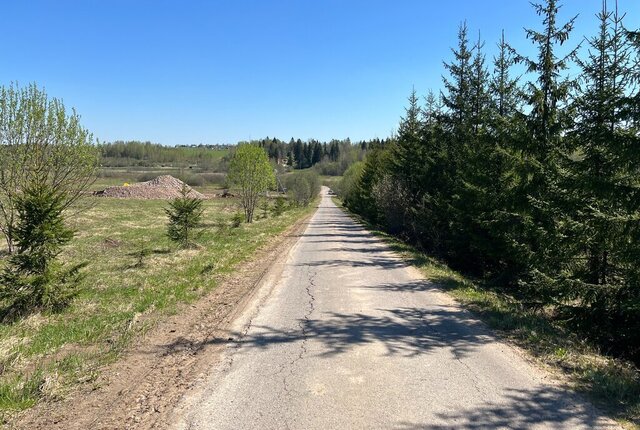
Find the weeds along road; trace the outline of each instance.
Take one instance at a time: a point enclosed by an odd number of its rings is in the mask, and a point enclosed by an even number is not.
[[[391,253],[381,242],[353,221],[334,205],[323,188],[322,203],[302,236],[289,254],[278,282],[265,286],[228,335],[233,340],[201,388],[183,400],[177,408],[173,429],[362,429],[366,428],[411,429],[548,428],[552,429],[617,428],[580,397],[556,387],[545,373],[529,364],[518,351],[497,340],[487,328]]]

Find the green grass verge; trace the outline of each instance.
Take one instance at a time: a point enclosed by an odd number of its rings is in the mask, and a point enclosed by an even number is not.
[[[451,269],[445,264],[421,252],[410,245],[378,229],[356,215],[352,215],[374,234],[386,242],[388,246],[410,264],[418,268],[425,277],[438,285],[502,336],[526,350],[538,361],[557,373],[572,388],[584,394],[597,406],[628,428],[640,429],[640,370],[630,363],[603,355],[595,347],[544,314],[528,311],[514,298],[489,288],[478,281],[470,279]],[[338,198],[333,200],[341,206]]]
[[[217,199],[205,201],[204,227],[198,241],[200,248],[185,250],[175,249],[166,239],[166,201],[90,198],[90,208],[71,218],[70,224],[78,234],[60,257],[66,263],[88,262],[80,293],[70,307],[59,313],[39,313],[11,324],[0,324],[0,417],[31,407],[40,400],[62,398],[76,383],[96,383],[100,367],[114,361],[131,341],[142,334],[162,318],[180,311],[182,304],[193,302],[216,287],[224,275],[232,273],[239,264],[250,259],[257,249],[311,211],[314,207],[290,209],[280,216],[263,218],[261,210],[254,224],[231,228],[231,218],[238,209],[238,202],[233,199]],[[142,248],[145,256],[140,264],[137,255]]]

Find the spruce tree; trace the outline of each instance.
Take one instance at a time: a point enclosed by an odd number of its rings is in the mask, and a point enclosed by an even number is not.
[[[487,131],[483,141],[484,153],[480,159],[483,164],[477,168],[482,172],[486,172],[482,187],[485,210],[479,217],[478,222],[486,233],[486,237],[477,243],[477,252],[482,253],[485,260],[485,276],[491,277],[494,282],[506,286],[512,285],[521,271],[520,263],[521,259],[520,250],[513,238],[518,236],[520,232],[516,218],[519,189],[514,186],[514,169],[521,161],[523,142],[528,135],[525,129],[525,116],[522,112],[523,96],[518,77],[512,77],[512,69],[516,63],[515,54],[505,39],[504,29],[497,44],[498,52],[493,59],[493,69],[488,83],[489,105],[486,120]]]
[[[183,184],[180,197],[173,199],[165,210],[168,217],[167,235],[169,239],[179,244],[181,247],[186,248],[193,246],[196,232],[201,223],[202,214],[203,214],[202,200],[189,197],[190,190]]]
[[[465,165],[468,154],[468,148],[473,142],[473,120],[472,60],[473,52],[469,45],[467,24],[463,21],[458,30],[457,47],[452,49],[453,59],[450,63],[444,63],[445,69],[448,73],[448,77],[443,77],[443,89],[441,96],[445,112],[442,118],[443,122],[443,130],[440,149],[437,153],[436,165],[442,168],[437,191],[431,193],[431,199],[430,203],[433,216],[437,219],[437,223],[443,227],[438,243],[442,250],[453,250],[458,239],[451,237],[458,234],[461,221],[459,213],[455,208],[461,198],[461,186],[460,168]],[[427,209],[425,201],[422,209]]]
[[[610,240],[618,234],[612,231],[617,223],[613,221],[624,209],[624,203],[629,191],[628,187],[620,188],[620,178],[626,174],[626,161],[623,156],[628,135],[626,124],[627,114],[624,109],[625,91],[629,84],[630,59],[620,17],[608,10],[605,2],[602,10],[597,16],[599,20],[599,34],[587,40],[589,49],[588,58],[577,61],[581,69],[582,85],[576,97],[577,125],[573,135],[580,158],[573,163],[574,183],[580,207],[582,233],[586,234],[588,259],[585,280],[592,284],[608,284],[610,259],[605,255],[611,253],[614,246]]]
[[[479,37],[474,49],[471,78],[471,114],[470,118],[471,134],[464,146],[463,161],[458,169],[460,198],[452,202],[458,222],[451,244],[454,248],[455,256],[460,262],[460,266],[479,274],[485,272],[495,265],[490,256],[495,247],[493,215],[500,202],[500,173],[496,164],[499,162],[495,139],[491,132],[490,125],[491,102],[489,73],[485,65],[484,42]]]
[[[578,156],[572,164],[572,187],[575,206],[572,211],[574,230],[573,253],[584,257],[584,264],[577,267],[573,275],[573,286],[569,299],[580,302],[582,307],[572,310],[573,321],[588,330],[598,323],[600,340],[621,339],[621,333],[634,334],[640,330],[640,324],[630,322],[638,319],[638,312],[629,312],[640,300],[638,285],[632,285],[633,275],[628,269],[637,265],[627,256],[637,254],[632,249],[637,248],[634,236],[638,238],[637,215],[640,211],[640,192],[637,181],[640,160],[635,147],[628,145],[638,133],[629,127],[628,89],[631,85],[632,60],[630,47],[622,23],[624,16],[607,9],[607,3],[603,2],[602,11],[598,14],[599,30],[595,36],[587,39],[588,55],[584,60],[577,60],[581,70],[581,85],[576,95],[575,109],[577,113],[576,127],[571,134]],[[626,349],[624,345],[617,344],[615,349]],[[636,346],[640,337],[636,334]]]
[[[575,55],[576,48],[563,57],[557,56],[557,47],[566,43],[574,26],[576,16],[560,26],[557,21],[557,14],[561,7],[556,0],[545,0],[545,3],[532,3],[537,14],[541,17],[543,26],[541,31],[526,29],[526,35],[536,47],[538,56],[531,58],[518,55],[517,60],[523,62],[535,79],[526,86],[526,95],[531,111],[529,115],[527,128],[530,138],[522,141],[522,157],[516,168],[518,179],[516,209],[520,230],[514,239],[523,253],[521,257],[523,271],[522,285],[526,287],[526,292],[542,302],[553,302],[559,300],[562,294],[558,276],[570,258],[566,253],[568,246],[565,242],[566,236],[562,230],[567,225],[562,218],[563,209],[566,205],[561,164],[566,154],[565,140],[563,134],[570,119],[566,107],[572,82],[562,75]]]
[[[467,26],[465,22],[459,27],[457,48],[453,50],[454,58],[451,63],[444,63],[450,77],[443,79],[445,91],[443,95],[443,101],[447,111],[443,139],[446,143],[444,157],[440,156],[436,164],[444,167],[440,193],[433,203],[440,224],[445,228],[442,238],[449,259],[460,262],[473,261],[470,257],[470,244],[468,233],[478,229],[468,229],[470,220],[474,219],[479,209],[477,205],[477,196],[474,191],[482,150],[479,145],[487,104],[487,75],[483,51],[483,44],[480,40],[473,47],[469,46]]]
[[[387,228],[392,227],[387,222],[381,202],[376,197],[374,190],[384,177],[392,174],[388,163],[389,153],[389,149],[380,145],[371,148],[368,152],[364,163],[358,174],[356,186],[351,192],[347,202],[349,208],[355,212],[360,214],[374,223],[378,223]],[[403,215],[407,209],[411,205],[411,201],[404,201],[394,210]],[[394,176],[394,180],[400,187],[400,181]]]
[[[405,111],[405,116],[401,119],[397,135],[397,141],[393,148],[392,168],[395,177],[401,182],[402,186],[408,189],[413,196],[418,192],[419,185],[415,182],[414,177],[423,166],[421,159],[421,148],[422,128],[421,119],[422,113],[416,91],[413,88],[408,99],[409,104]]]
[[[413,222],[411,228],[420,246],[435,253],[443,252],[443,244],[448,228],[447,212],[448,212],[450,181],[446,175],[450,167],[448,148],[446,144],[447,135],[444,131],[443,119],[445,115],[441,96],[437,96],[433,91],[429,91],[425,99],[425,103],[422,113],[421,153],[420,162],[422,166],[415,174],[415,186],[419,187],[415,206],[410,208],[411,218]]]
[[[466,21],[459,25],[458,36],[458,47],[452,50],[454,58],[451,63],[444,63],[445,70],[449,73],[449,78],[443,77],[444,90],[441,95],[444,106],[448,112],[448,128],[452,135],[452,141],[449,146],[450,155],[454,162],[463,144],[468,141],[471,131],[471,125],[470,118],[472,114],[472,51],[469,46],[467,25]]]
[[[476,137],[480,134],[482,126],[486,124],[486,116],[490,101],[488,88],[489,84],[489,74],[485,64],[486,59],[483,52],[484,44],[479,33],[478,40],[474,48],[474,53],[472,63],[472,69],[470,81],[472,110],[471,115],[471,121],[473,132]]]
[[[498,53],[493,60],[493,71],[489,86],[492,106],[496,116],[501,119],[505,120],[519,113],[519,109],[522,104],[522,92],[519,86],[519,78],[513,78],[510,71],[517,62],[512,49],[506,41],[504,30],[502,30],[500,42],[497,45],[498,49]],[[499,136],[502,143],[507,140],[503,136]]]
[[[528,72],[534,74],[536,80],[529,83],[527,90],[529,104],[532,109],[530,117],[530,131],[533,133],[529,152],[541,162],[549,161],[549,165],[553,164],[553,159],[561,148],[561,136],[565,125],[565,121],[563,106],[568,98],[570,89],[573,82],[563,77],[563,73],[567,70],[570,62],[575,59],[576,48],[563,57],[558,56],[556,48],[567,41],[574,26],[577,15],[561,26],[557,22],[557,15],[561,7],[558,0],[545,0],[545,3],[532,3],[537,14],[542,18],[543,24],[542,32],[531,29],[525,29],[527,38],[535,45],[538,52],[537,57],[531,58],[518,55],[517,59],[525,64]]]
[[[73,232],[65,225],[63,213],[67,196],[47,184],[39,184],[23,190],[16,202],[17,214],[17,222],[14,233],[16,252],[10,256],[0,276],[0,302],[4,308],[2,318],[13,318],[39,310],[57,310],[67,305],[77,293],[77,285],[80,278],[79,270],[84,267],[85,263],[65,268],[56,260],[64,246],[73,238]]]

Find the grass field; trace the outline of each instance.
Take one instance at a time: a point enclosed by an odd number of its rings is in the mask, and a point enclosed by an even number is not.
[[[154,322],[166,315],[179,312],[182,304],[192,302],[216,287],[223,275],[231,272],[271,238],[293,224],[295,220],[311,209],[292,209],[277,217],[258,218],[253,224],[232,228],[230,220],[239,207],[234,199],[215,199],[205,201],[204,225],[197,249],[179,250],[170,245],[165,235],[167,201],[88,198],[89,208],[72,218],[69,223],[78,233],[60,258],[67,263],[88,262],[80,294],[69,308],[58,314],[37,314],[15,323],[0,325],[0,414],[27,409],[43,398],[54,399],[63,397],[74,384],[95,382],[101,366],[114,360],[132,340],[153,326]]]

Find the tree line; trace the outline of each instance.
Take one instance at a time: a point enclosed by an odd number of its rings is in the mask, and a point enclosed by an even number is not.
[[[116,141],[97,144],[101,157],[101,166],[106,167],[129,167],[133,166],[146,167],[192,167],[203,171],[226,172],[237,145],[208,145],[178,146],[172,147],[146,141]],[[239,142],[239,144],[249,143],[263,148],[267,154],[270,161],[275,164],[288,166],[293,169],[303,169],[314,167],[323,175],[340,176],[352,163],[363,160],[366,149],[386,143],[386,139],[374,139],[352,143],[348,138],[343,140],[333,139],[326,143],[314,139],[304,140],[291,138],[289,142],[267,137],[263,139]]]
[[[101,157],[101,166],[106,167],[126,167],[133,166],[152,167],[163,166],[180,167],[195,166],[205,170],[218,170],[222,153],[226,153],[232,145],[206,145],[169,147],[147,141],[116,141],[97,144]]]
[[[599,344],[605,352],[640,361],[640,115],[640,36],[624,27],[624,14],[604,3],[597,16],[598,31],[581,42],[571,35],[577,17],[559,23],[557,0],[531,4],[542,22],[539,29],[525,29],[525,36],[535,47],[535,54],[527,57],[511,47],[503,35],[497,44],[497,55],[488,61],[483,40],[471,42],[467,23],[461,24],[452,58],[446,63],[441,92],[430,92],[421,100],[413,90],[395,139],[370,149],[364,162],[351,166],[339,187],[346,207],[445,261],[450,265],[519,300],[529,311],[546,312],[558,322],[572,327]],[[561,56],[560,47],[574,46]],[[518,77],[517,68],[524,68],[525,74]]]
[[[250,142],[266,149],[269,159],[279,164],[285,164],[295,169],[304,169],[316,166],[324,175],[339,176],[354,162],[362,160],[367,149],[384,144],[387,139],[378,139],[364,140],[354,143],[348,138],[341,140],[333,139],[328,142],[323,142],[313,139],[307,141],[291,138],[288,143],[279,139],[266,137],[266,138]]]

